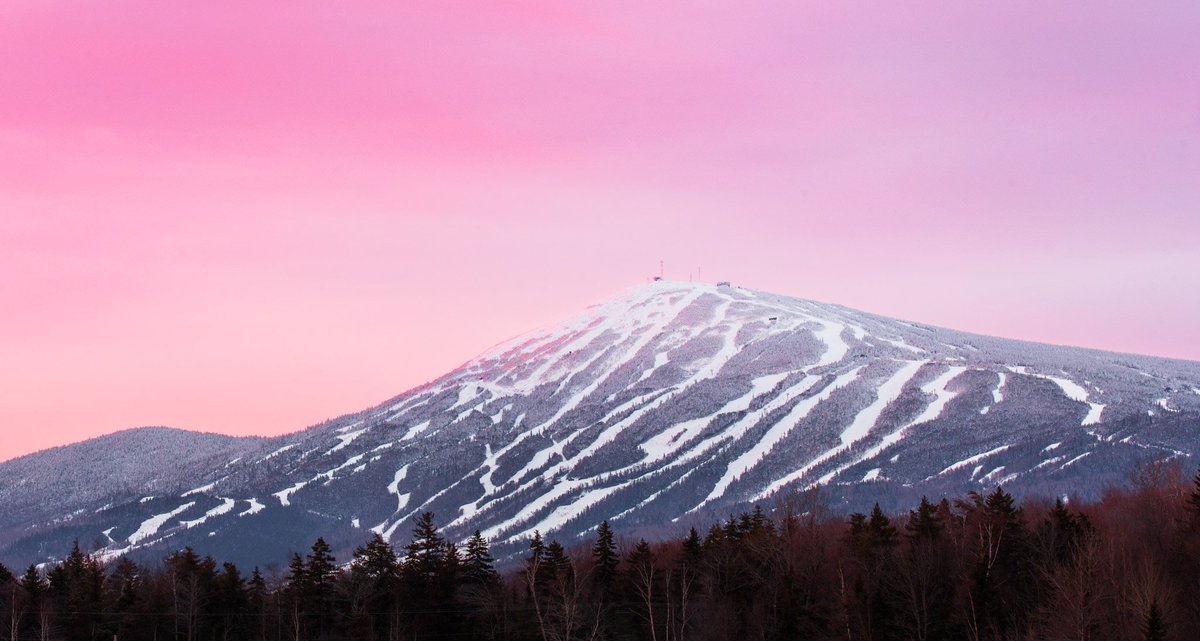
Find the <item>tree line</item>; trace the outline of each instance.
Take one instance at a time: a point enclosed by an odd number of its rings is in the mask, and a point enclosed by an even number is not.
[[[932,502],[924,499],[906,515],[890,516],[878,509],[844,519],[831,517],[815,493],[799,495],[768,510],[756,508],[670,542],[623,544],[604,521],[590,541],[569,548],[535,533],[519,563],[499,573],[486,540],[478,531],[460,546],[439,534],[432,513],[420,515],[408,545],[399,550],[377,535],[340,564],[322,538],[305,555],[294,554],[285,574],[271,580],[256,568],[249,573],[186,548],[149,567],[124,558],[106,563],[74,546],[65,559],[44,568],[32,566],[17,576],[0,564],[0,640],[280,641],[469,639],[526,641],[648,641],[825,639],[852,641],[1158,640],[1195,638],[1200,630],[1200,473],[1188,484],[1177,466],[1159,464],[1142,468],[1133,490],[1110,491],[1098,502],[1079,506],[1030,498],[1022,505],[1002,489]]]

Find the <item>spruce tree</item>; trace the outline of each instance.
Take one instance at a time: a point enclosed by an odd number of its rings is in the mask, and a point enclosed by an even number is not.
[[[468,583],[480,585],[490,585],[497,581],[498,575],[494,567],[494,561],[491,555],[487,541],[481,534],[477,529],[465,544],[464,577]]]
[[[619,562],[613,533],[606,519],[597,527],[597,538],[592,550],[592,557],[594,562],[593,579],[597,592],[603,595],[611,591]]]
[[[933,540],[938,538],[944,526],[935,506],[928,501],[927,497],[923,496],[917,510],[910,512],[910,518],[905,527],[907,534],[910,538]]]
[[[445,559],[445,545],[435,526],[433,512],[425,512],[420,515],[413,531],[413,536],[406,548],[406,557],[403,564],[403,573],[409,589],[416,593],[427,593],[436,581]]]

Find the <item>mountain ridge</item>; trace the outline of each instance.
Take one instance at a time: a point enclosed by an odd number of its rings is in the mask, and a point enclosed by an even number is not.
[[[0,523],[0,556],[54,554],[49,544],[70,528],[89,533],[102,553],[114,555],[191,541],[221,548],[249,538],[288,543],[322,531],[348,545],[374,532],[399,541],[419,511],[435,511],[453,536],[479,528],[504,551],[538,530],[571,539],[606,518],[629,527],[648,527],[731,509],[819,486],[836,508],[857,508],[867,493],[897,502],[997,484],[1052,493],[1096,494],[1106,484],[1118,484],[1134,460],[1191,457],[1199,450],[1200,363],[1003,339],[896,320],[845,307],[738,288],[662,281],[635,288],[560,324],[505,340],[450,372],[374,407],[291,434],[248,444],[241,458],[196,475],[190,490],[78,516],[68,528],[45,525]],[[0,480],[12,477],[6,464],[0,464]]]

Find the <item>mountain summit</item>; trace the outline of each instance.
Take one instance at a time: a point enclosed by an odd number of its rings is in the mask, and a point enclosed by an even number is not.
[[[366,411],[280,438],[208,443],[200,455],[184,450],[163,458],[153,486],[131,487],[116,478],[61,510],[62,485],[47,478],[41,452],[0,466],[0,518],[0,560],[29,562],[62,553],[75,537],[107,554],[148,553],[190,545],[239,562],[266,563],[306,546],[319,534],[347,549],[374,533],[402,543],[419,513],[432,510],[452,538],[479,529],[501,549],[514,549],[537,530],[569,541],[607,518],[616,527],[675,530],[695,515],[707,518],[817,487],[834,507],[862,510],[872,499],[896,506],[912,504],[921,495],[939,496],[1003,485],[1011,491],[1094,496],[1106,485],[1122,483],[1135,461],[1194,456],[1200,449],[1200,364],[998,339],[894,320],[838,306],[732,287],[662,281],[638,287],[566,323],[505,342],[440,378]],[[106,453],[93,442],[79,466],[102,469],[119,451]]]

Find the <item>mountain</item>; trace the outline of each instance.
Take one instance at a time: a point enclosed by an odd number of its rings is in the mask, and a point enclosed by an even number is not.
[[[1003,485],[1012,492],[1095,497],[1106,485],[1121,485],[1135,462],[1176,458],[1192,466],[1200,445],[1200,363],[1127,355],[993,338],[890,319],[834,305],[731,287],[661,281],[639,287],[562,325],[509,340],[442,377],[370,409],[276,439],[239,439],[165,431],[133,431],[0,463],[0,556],[0,561],[17,565],[62,554],[74,539],[103,553],[155,556],[188,545],[238,563],[276,564],[322,535],[343,555],[375,532],[403,545],[419,512],[432,510],[452,538],[481,528],[501,553],[517,551],[535,529],[568,542],[608,518],[616,528],[674,535],[690,520],[708,520],[759,502],[769,507],[814,486],[835,509],[908,508],[923,494],[938,497]],[[63,472],[47,483],[49,468]]]

